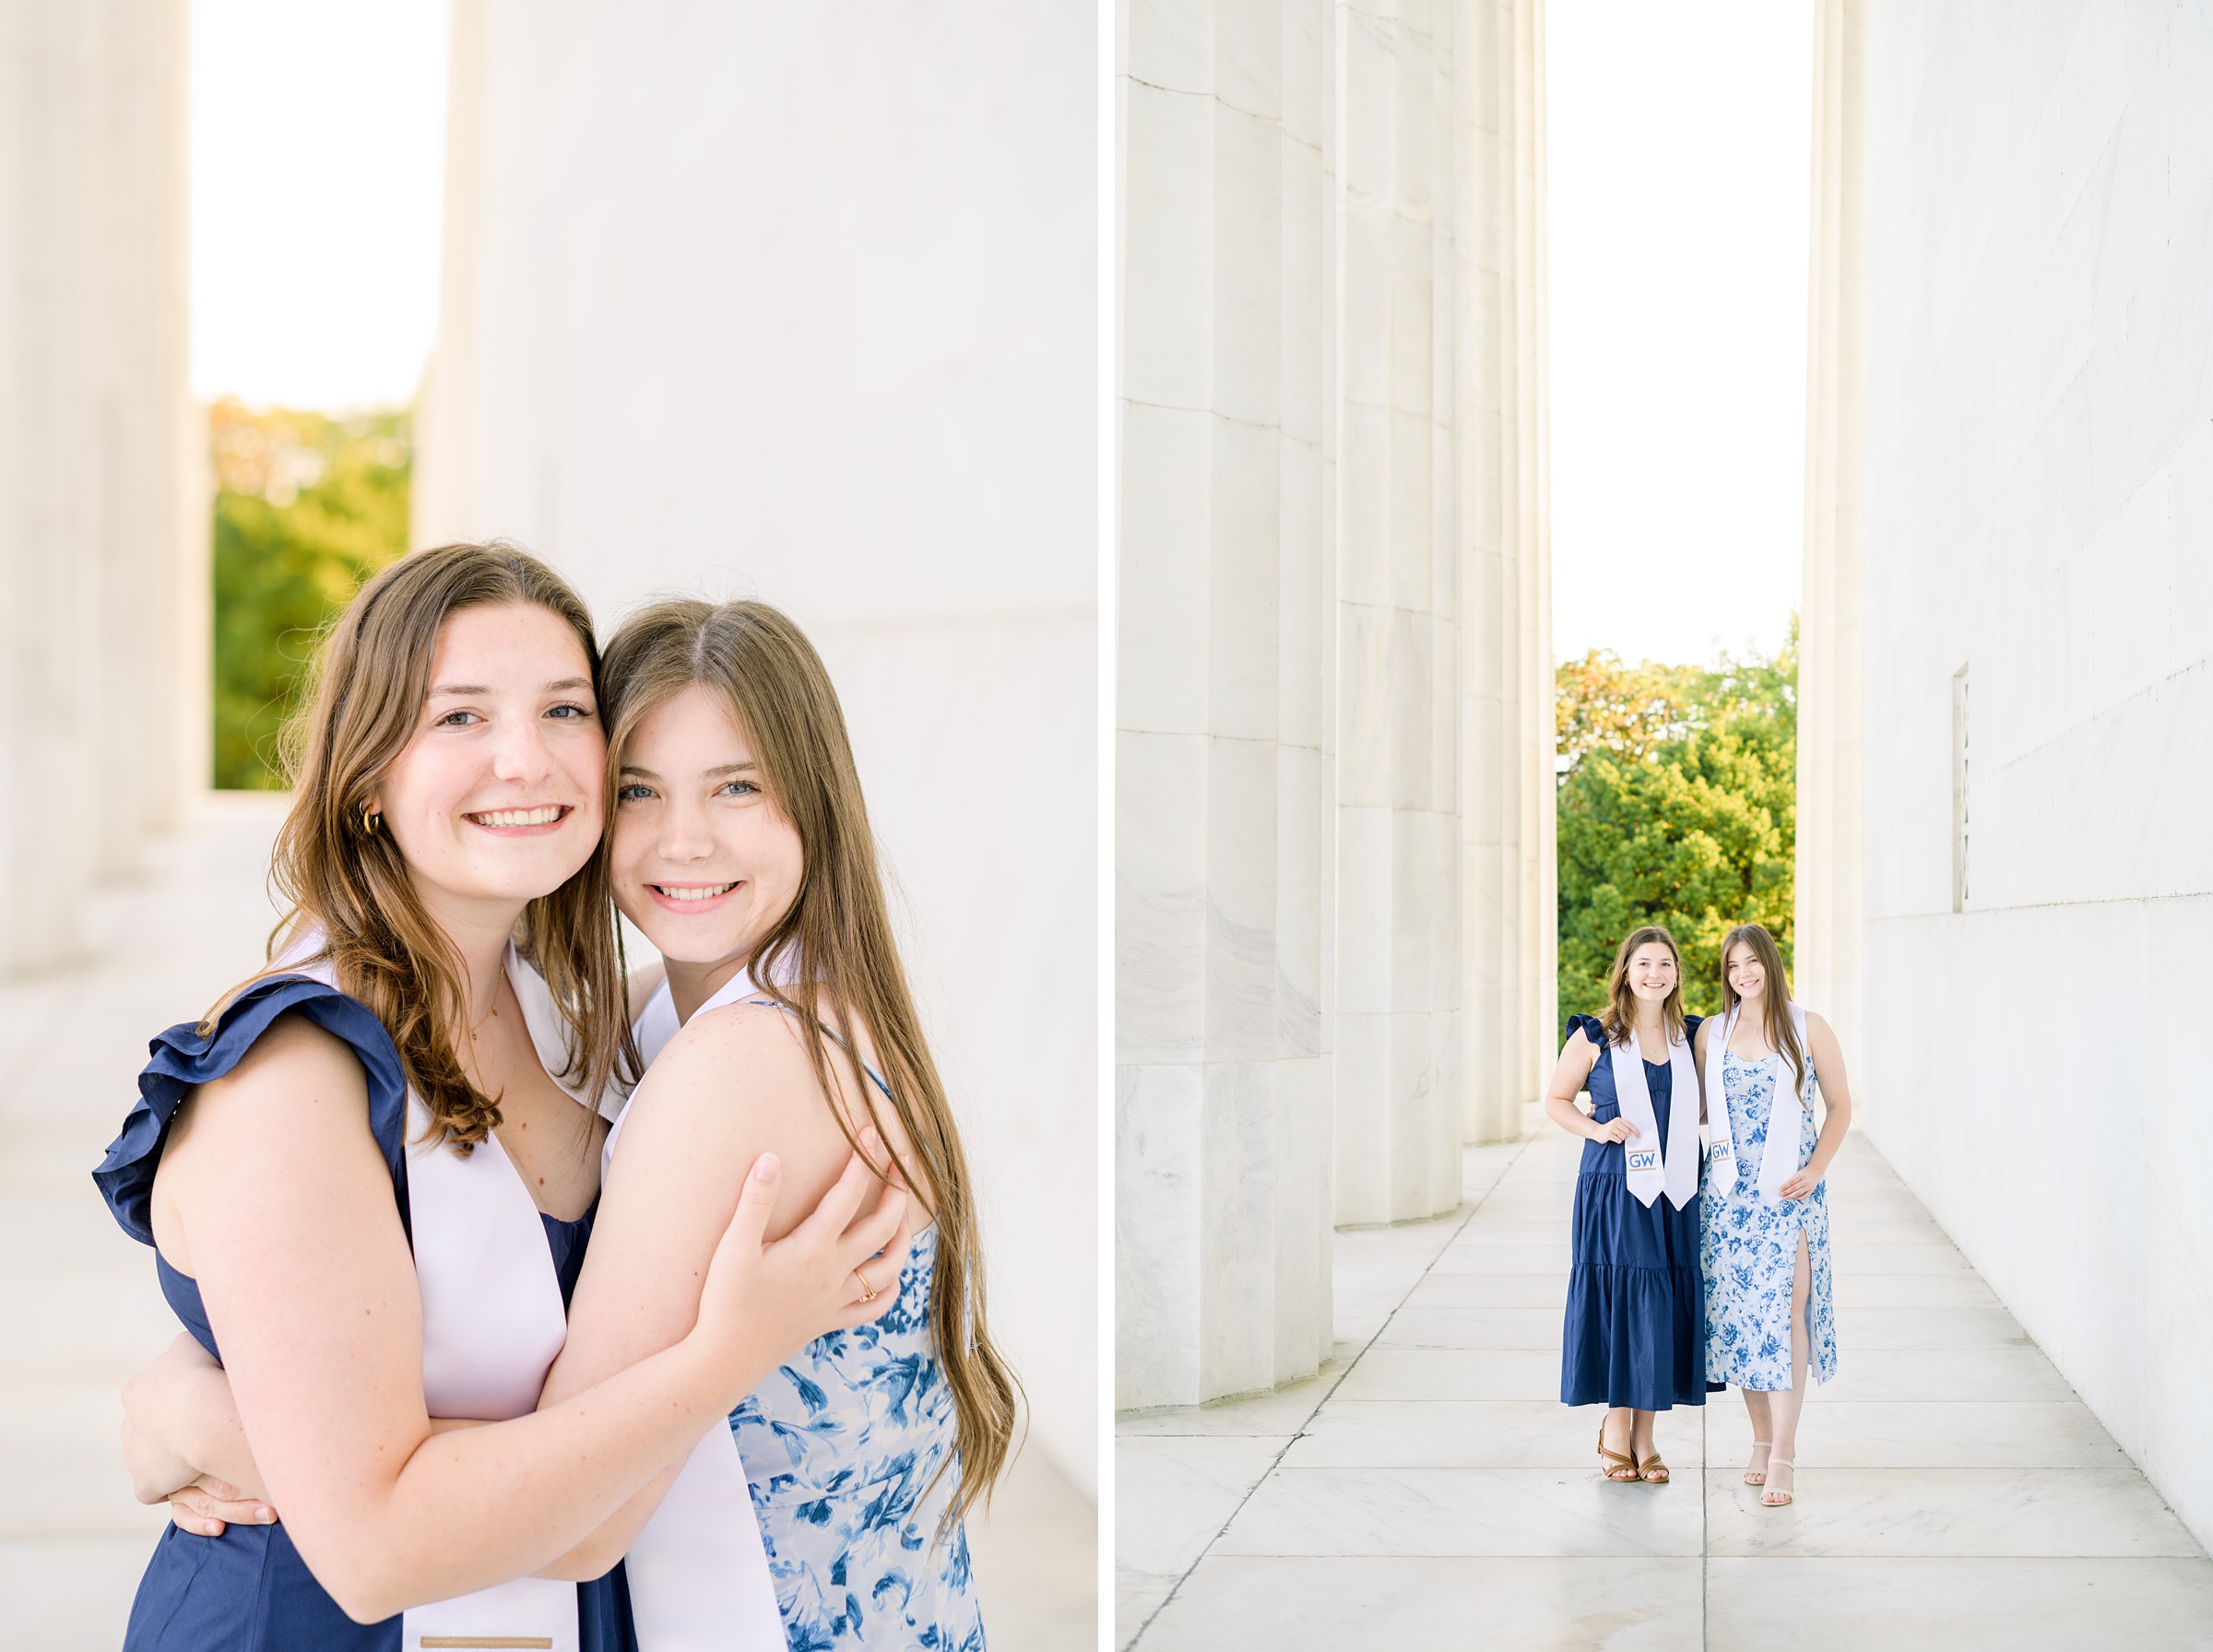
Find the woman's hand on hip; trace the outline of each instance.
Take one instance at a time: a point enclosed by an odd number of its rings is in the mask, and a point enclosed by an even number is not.
[[[172,1501],[172,1493],[198,1481],[208,1465],[194,1460],[211,1438],[237,1445],[226,1457],[243,1455],[243,1439],[225,1372],[189,1333],[180,1332],[160,1356],[126,1382],[122,1396],[124,1413],[120,1434],[124,1460],[137,1501],[151,1505]],[[237,1493],[239,1499],[254,1497],[254,1488]]]
[[[171,1493],[168,1499],[172,1523],[185,1532],[211,1538],[220,1537],[229,1525],[262,1525],[277,1523],[275,1509],[225,1481],[205,1475]]]
[[[1604,1144],[1626,1143],[1638,1138],[1641,1132],[1627,1118],[1618,1115],[1602,1124],[1595,1124],[1589,1134],[1589,1139]]]
[[[1811,1166],[1802,1168],[1781,1183],[1778,1189],[1778,1198],[1787,1201],[1800,1201],[1808,1198],[1822,1178]]]

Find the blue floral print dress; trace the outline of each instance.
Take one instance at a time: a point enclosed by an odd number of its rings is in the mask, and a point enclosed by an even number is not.
[[[1735,1152],[1736,1175],[1733,1186],[1709,1179],[1701,1204],[1700,1261],[1704,1282],[1707,1376],[1712,1382],[1769,1393],[1791,1389],[1791,1314],[1794,1268],[1800,1232],[1805,1233],[1811,1277],[1808,1300],[1810,1375],[1817,1383],[1831,1380],[1837,1369],[1826,1182],[1804,1200],[1764,1200],[1757,1191],[1779,1076],[1788,1066],[1780,1054],[1749,1062],[1724,1048],[1719,1054]],[[1802,1109],[1798,1164],[1809,1161],[1817,1139],[1811,1106]],[[1814,1076],[1810,1052],[1805,1058],[1809,1089]]]
[[[959,1482],[954,1403],[936,1354],[929,1314],[938,1232],[934,1225],[917,1234],[904,1268],[897,1302],[882,1320],[820,1338],[765,1380],[731,1416],[730,1424],[748,1476],[791,1652],[983,1651],[985,1641],[963,1524],[941,1524]]]

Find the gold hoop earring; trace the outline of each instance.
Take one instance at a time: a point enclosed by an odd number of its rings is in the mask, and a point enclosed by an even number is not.
[[[364,836],[373,837],[376,835],[381,826],[382,819],[381,811],[375,811],[373,806],[365,805],[361,816],[361,829]]]

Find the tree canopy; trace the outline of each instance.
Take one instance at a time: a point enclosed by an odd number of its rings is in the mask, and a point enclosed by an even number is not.
[[[214,480],[213,785],[219,788],[275,788],[284,785],[276,738],[302,691],[307,665],[324,629],[367,579],[406,549],[411,450],[408,413],[390,410],[341,418],[286,409],[253,410],[228,397],[210,407],[209,429]]]
[[[1797,624],[1774,659],[1724,657],[1711,667],[1624,663],[1601,650],[1558,667],[1556,714],[1561,765],[1557,795],[1558,981],[1560,1013],[1599,1013],[1604,1006],[1606,975],[1621,938],[1645,923],[1666,926],[1683,950],[1686,1003],[1694,1014],[1718,1009],[1721,940],[1737,922],[1758,921],[1775,936],[1787,966],[1793,956]]]

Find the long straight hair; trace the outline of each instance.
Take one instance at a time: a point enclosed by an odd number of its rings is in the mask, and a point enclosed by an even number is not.
[[[1008,1462],[1020,1386],[989,1339],[972,1181],[944,1088],[921,1030],[891,924],[869,819],[840,704],[824,664],[803,632],[782,612],[759,602],[671,600],[653,605],[629,619],[609,643],[605,674],[610,814],[627,746],[652,711],[695,684],[709,689],[747,738],[764,790],[799,834],[803,858],[799,893],[748,962],[755,988],[792,1009],[822,1095],[834,1096],[825,1020],[865,1030],[881,1062],[885,1087],[930,1196],[940,1233],[929,1324],[957,1415],[959,1479],[947,1519],[957,1518],[990,1489]],[[879,1130],[878,1096],[849,1044],[837,1054]],[[834,1105],[840,1131],[852,1145],[856,1132]]]
[[[1619,947],[1608,976],[1609,1003],[1601,1023],[1603,1032],[1612,1045],[1627,1045],[1637,1024],[1637,997],[1627,975],[1630,960],[1640,947],[1655,941],[1665,945],[1675,958],[1677,981],[1663,1003],[1663,1014],[1670,1044],[1681,1041],[1686,1025],[1682,990],[1681,952],[1670,931],[1663,926],[1644,926],[1631,932]]]
[[[432,1130],[465,1156],[501,1122],[498,1100],[476,1090],[457,1056],[468,1021],[466,972],[457,951],[423,906],[393,836],[367,820],[367,801],[420,725],[438,637],[445,620],[465,609],[524,603],[548,610],[574,631],[597,688],[601,667],[589,612],[573,590],[542,561],[508,545],[456,543],[404,556],[363,585],[325,636],[312,670],[310,692],[286,729],[281,751],[294,798],[275,843],[270,879],[283,912],[269,950],[311,931],[322,938],[314,958],[331,962],[339,988],[367,1005],[394,1037],[410,1086],[429,1110]],[[567,1063],[561,1076],[596,1099],[620,1072],[636,1072],[605,857],[597,852],[566,883],[529,903],[516,927],[516,948],[543,975],[564,1022]]]
[[[1722,982],[1721,1001],[1723,1017],[1735,1010],[1742,1000],[1729,980],[1729,956],[1736,944],[1749,944],[1764,974],[1761,1020],[1764,1037],[1769,1047],[1782,1053],[1793,1066],[1794,1092],[1803,1092],[1806,1063],[1805,1052],[1789,1009],[1791,990],[1788,974],[1772,935],[1757,923],[1746,923],[1731,929],[1720,949]]]

